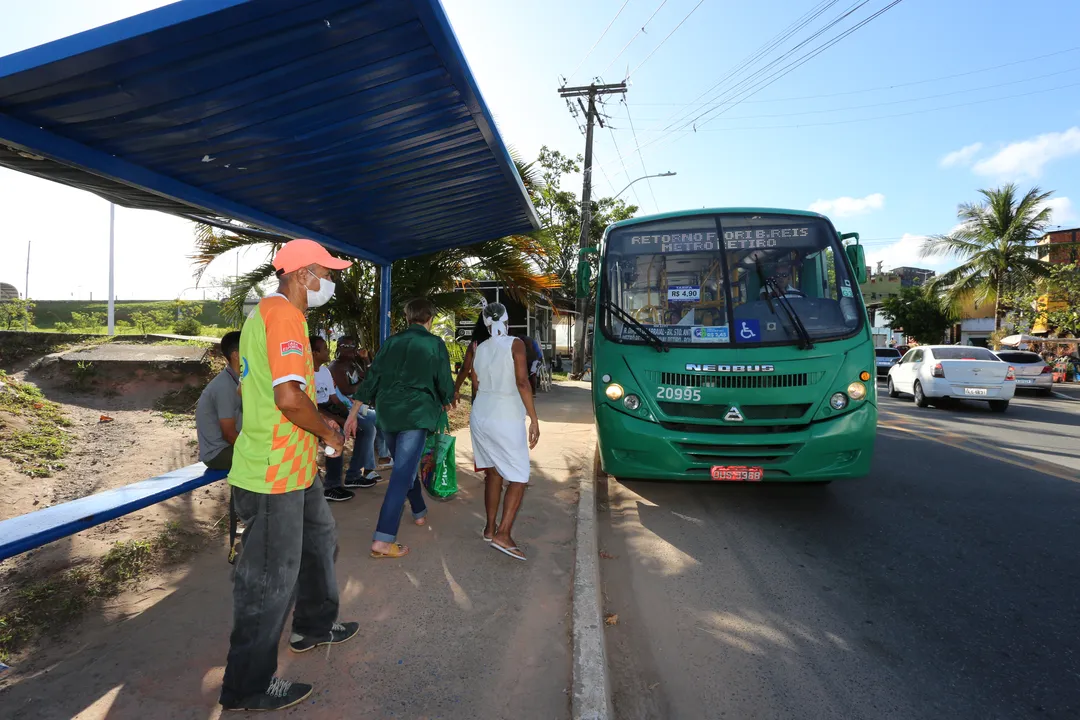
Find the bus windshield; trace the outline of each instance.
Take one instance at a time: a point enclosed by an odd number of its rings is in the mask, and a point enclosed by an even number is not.
[[[633,224],[611,229],[606,239],[603,278],[603,297],[669,345],[738,345],[790,344],[800,342],[799,322],[813,341],[847,338],[860,329],[863,315],[855,282],[848,272],[836,230],[823,218],[782,214],[732,215],[703,214]],[[642,335],[614,312],[602,312],[604,334],[617,342],[643,343]]]

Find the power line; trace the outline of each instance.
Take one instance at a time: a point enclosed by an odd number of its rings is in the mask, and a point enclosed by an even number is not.
[[[629,2],[629,0],[625,0],[615,15],[602,32],[600,36],[586,54],[579,64],[568,77],[572,78],[580,69],[606,35],[609,30],[625,8]]]
[[[641,34],[646,32],[646,28],[651,22],[656,15],[666,4],[668,0],[663,0],[660,4],[648,19],[612,60],[599,75],[603,76],[626,50]]]
[[[747,67],[757,62],[759,59],[813,21],[839,0],[828,0],[820,3],[789,25],[783,30],[744,58],[724,76],[688,103],[682,104],[681,107],[689,107],[694,105],[701,99]],[[679,114],[678,109],[668,117],[673,117]]]
[[[666,42],[706,0],[700,0],[676,26],[633,70],[627,74],[626,79],[629,79],[632,74],[637,72]]]
[[[1080,50],[1079,46],[1051,53],[993,66],[981,68],[954,74],[896,84],[866,88],[835,93],[742,101],[747,104],[757,104],[828,98],[873,92],[936,82],[982,73],[1048,58]],[[689,103],[654,103],[642,102],[632,103],[636,106],[668,106],[681,107],[693,104],[693,100]]]
[[[911,116],[926,113],[959,108],[1024,97],[1080,86],[1080,82],[1076,82],[1035,91],[968,102],[887,115],[826,122],[763,126],[749,126],[743,127],[698,129],[697,132],[721,132],[737,130],[758,130],[781,129],[826,126],[848,124]],[[648,147],[652,142],[647,142],[641,147]],[[667,132],[663,130],[655,130],[651,132]],[[692,133],[686,132],[684,136]]]
[[[625,159],[618,147],[613,128],[609,124],[608,128],[612,139],[616,154],[618,154],[621,162],[624,173],[628,182],[632,180],[626,165]],[[631,187],[639,207],[643,206],[635,187]],[[615,192],[614,186],[612,186],[612,192]]]
[[[1000,83],[912,98],[859,105],[836,107],[824,109],[757,115],[742,115],[724,118],[728,120],[760,119],[829,113],[888,106],[953,96],[1024,83],[1073,72],[1080,70],[1080,66],[1041,75]],[[650,120],[664,120],[659,118]]]
[[[867,4],[870,0],[862,0],[846,9],[843,13],[807,38],[728,90],[714,97],[713,101],[719,101],[713,107],[684,122],[679,130],[695,124],[699,120],[740,94],[747,96],[754,94],[768,85],[762,83],[771,79],[774,82],[799,66],[800,61],[805,62],[819,54],[871,21],[885,11],[880,11],[820,45],[775,73],[761,80],[760,76],[793,55],[801,48],[837,25]],[[902,1],[894,0],[885,10]]]
[[[629,106],[626,107],[627,116],[633,135],[638,154],[642,167],[643,173],[646,177],[646,181],[649,188],[652,199],[654,203],[654,210],[659,213],[659,207],[655,197],[649,174],[644,162],[643,155],[640,150],[640,144],[638,141],[631,116]]]
[[[739,104],[742,100],[759,92],[839,42],[897,5],[904,0],[893,0],[888,5],[850,28],[824,42],[774,73],[738,92],[743,96],[730,101],[728,106],[712,117],[705,120],[702,125],[707,124],[723,113]],[[670,124],[663,133],[641,147],[647,147],[669,136],[676,140],[675,133],[682,132],[683,136],[701,129],[697,125],[698,120],[720,108],[717,106],[684,123],[678,128],[671,129]],[[792,54],[795,48],[791,48],[782,57]],[[855,9],[866,4],[867,0],[863,0]],[[805,40],[796,47],[806,45]],[[837,24],[835,20],[826,27]],[[850,14],[850,6],[844,16]],[[692,127],[693,131],[687,131],[686,127]],[[770,66],[777,62],[773,61]],[[819,35],[820,31],[814,35]]]

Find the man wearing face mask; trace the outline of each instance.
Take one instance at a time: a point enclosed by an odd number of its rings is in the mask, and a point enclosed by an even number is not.
[[[305,311],[325,304],[334,293],[331,271],[348,268],[352,262],[335,258],[317,243],[304,239],[287,242],[272,260],[279,282],[278,291],[263,298],[244,325],[240,339],[241,381],[244,427],[235,444],[229,482],[233,489],[233,506],[245,526],[244,543],[235,565],[233,600],[234,621],[220,701],[225,710],[276,710],[298,704],[312,693],[312,685],[276,679],[278,642],[295,596],[290,649],[297,653],[350,640],[358,632],[358,623],[337,623],[339,600],[334,564],[337,544],[336,526],[317,475],[316,456],[320,439],[340,456],[345,441],[336,423],[326,421],[317,409],[314,370]]]

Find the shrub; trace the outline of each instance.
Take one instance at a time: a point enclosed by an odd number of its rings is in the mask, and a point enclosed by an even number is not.
[[[201,334],[202,330],[202,326],[199,321],[192,317],[184,317],[173,326],[174,332],[179,335],[192,336],[197,336]]]

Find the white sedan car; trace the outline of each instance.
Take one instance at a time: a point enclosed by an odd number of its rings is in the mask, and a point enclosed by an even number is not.
[[[932,345],[913,348],[888,372],[888,395],[894,398],[903,393],[912,394],[918,407],[927,407],[935,399],[958,398],[988,402],[992,411],[1004,413],[1015,393],[1016,381],[1014,368],[986,348],[965,346],[940,346]]]

